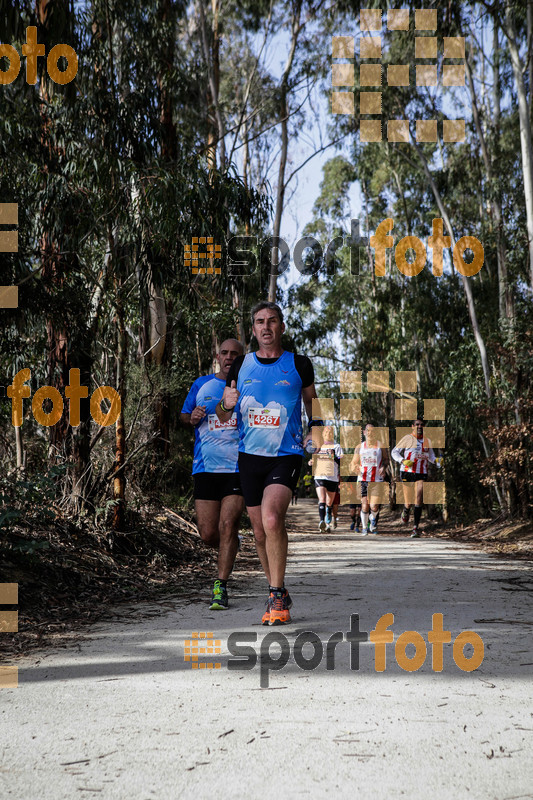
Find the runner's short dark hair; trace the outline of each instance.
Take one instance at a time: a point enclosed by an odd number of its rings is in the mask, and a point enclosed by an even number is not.
[[[422,422],[425,427],[425,421],[422,416],[418,416],[413,419],[412,424],[415,424],[416,421],[418,421]]]
[[[255,315],[262,310],[267,309],[274,310],[277,314],[281,323],[283,323],[283,314],[279,306],[273,302],[265,301],[261,301],[254,306],[251,310],[251,314],[252,326],[255,320]]]

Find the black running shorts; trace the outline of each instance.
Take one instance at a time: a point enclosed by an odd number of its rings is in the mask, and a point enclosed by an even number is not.
[[[288,487],[293,492],[300,475],[302,456],[298,455],[272,456],[261,456],[248,454],[240,452],[238,461],[242,490],[247,508],[261,505],[265,487],[271,484],[280,484]]]
[[[332,480],[326,479],[321,479],[323,478],[317,479],[315,477],[315,487],[324,487],[327,491],[332,492],[337,492],[339,487],[338,482]]]
[[[193,475],[194,483],[194,500],[208,500],[220,502],[225,496],[232,495],[242,495],[239,473],[221,473],[204,472]]]
[[[427,481],[427,474],[422,474],[412,473],[401,471],[400,474],[400,478],[402,482],[410,482]]]

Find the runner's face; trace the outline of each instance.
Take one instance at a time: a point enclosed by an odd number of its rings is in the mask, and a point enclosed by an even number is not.
[[[414,436],[418,439],[423,439],[424,435],[424,423],[419,420],[415,420],[412,427],[412,431]]]
[[[285,325],[280,320],[276,312],[269,309],[264,309],[255,315],[253,330],[255,336],[260,346],[270,347],[277,346],[281,343],[281,336],[285,329]]]
[[[218,353],[218,361],[220,366],[220,370],[226,377],[231,365],[236,357],[242,354],[242,349],[238,347],[238,343],[234,340],[228,340],[223,342]]]
[[[331,427],[325,426],[323,429],[323,439],[324,443],[333,443],[334,441],[334,437],[333,430]]]
[[[364,430],[365,440],[367,445],[375,446],[377,442],[376,436],[376,432],[374,430],[374,426],[370,424],[367,424]]]

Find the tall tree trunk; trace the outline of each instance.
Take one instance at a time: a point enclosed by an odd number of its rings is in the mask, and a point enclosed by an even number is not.
[[[211,123],[208,136],[208,143],[207,158],[210,169],[216,169],[216,155],[217,143],[219,146],[220,170],[224,171],[226,164],[225,141],[225,127],[219,102],[220,68],[219,60],[220,42],[220,0],[212,0],[212,14],[211,47],[208,39],[204,0],[198,0],[201,39],[208,76],[208,88],[207,93],[208,103],[208,116]]]
[[[292,19],[290,48],[280,85],[279,113],[278,120],[281,127],[281,149],[278,173],[278,181],[276,199],[276,205],[273,232],[274,238],[279,237],[280,233],[286,187],[285,180],[285,175],[288,151],[288,122],[289,114],[288,99],[289,87],[288,83],[294,60],[297,42],[301,28],[300,19],[302,0],[293,0],[292,7]],[[278,258],[277,254],[271,265],[269,284],[268,299],[271,303],[276,301],[278,272]]]
[[[531,111],[533,107],[533,55],[533,0],[527,0],[527,70],[529,97],[529,118],[531,121]]]
[[[462,275],[461,276],[472,328],[479,352],[484,377],[485,389],[487,399],[491,399],[490,378],[490,371],[486,347],[479,326],[474,301],[472,289],[470,283],[470,279]],[[439,190],[434,180],[425,157],[419,146],[415,142],[414,146],[418,155],[438,206],[443,220],[451,240],[452,251],[455,244],[454,233]]]
[[[24,471],[24,450],[22,434],[22,426],[15,426],[14,429],[15,434],[16,456],[16,467],[17,475]]]
[[[520,57],[517,35],[512,6],[510,0],[506,0],[506,6],[504,30],[508,41],[518,100],[522,165],[526,211],[531,288],[533,288],[533,151],[530,114],[524,80],[524,65]]]
[[[89,397],[80,399],[80,425],[73,430],[72,453],[73,458],[71,500],[70,505],[73,512],[78,513],[86,507],[92,475],[90,457],[91,422],[90,405],[90,390]],[[88,333],[80,343],[76,367],[80,369],[80,385],[90,387],[93,369],[92,343],[93,337]]]
[[[496,234],[496,247],[498,278],[499,315],[500,321],[511,319],[513,315],[512,300],[508,280],[507,268],[503,238],[503,218],[498,189],[495,184],[492,166],[492,160],[488,150],[485,134],[479,115],[476,93],[469,59],[466,58],[466,73],[472,108],[474,123],[480,144],[487,180],[492,221]]]
[[[72,254],[70,263],[63,253],[66,248],[48,232],[48,214],[52,212],[51,207],[43,208],[43,219],[45,227],[40,241],[40,256],[44,289],[51,297],[51,310],[46,319],[48,384],[54,387],[64,396],[64,390],[69,381],[69,346],[70,332],[65,317],[58,312],[54,295],[63,289],[65,282],[65,276],[75,265],[76,256]],[[49,77],[43,72],[39,85],[42,151],[45,157],[44,171],[48,174],[54,171],[59,154],[54,138],[48,111],[50,99],[48,89]],[[58,423],[48,429],[49,441],[49,458],[52,462],[67,455],[70,448],[70,428],[67,414],[63,414]],[[46,47],[49,43],[53,29],[53,36],[58,33],[58,21],[57,15],[52,14],[53,4],[50,0],[36,0],[35,7],[36,15]],[[59,31],[68,31],[70,9],[69,3],[63,2],[56,5],[62,5],[63,23],[59,25]]]
[[[116,389],[121,399],[121,408],[116,424],[116,452],[113,477],[113,498],[115,502],[113,513],[112,527],[114,531],[121,531],[124,527],[126,506],[125,497],[126,480],[124,466],[126,454],[126,440],[124,415],[125,405],[125,368],[127,357],[127,340],[126,336],[122,289],[122,265],[115,259],[115,269],[116,317],[117,345],[116,372]]]

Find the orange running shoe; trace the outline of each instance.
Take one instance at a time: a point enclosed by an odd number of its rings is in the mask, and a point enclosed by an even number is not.
[[[272,592],[270,595],[270,619],[269,626],[286,624],[291,621],[288,602],[288,594],[285,589],[285,592]]]
[[[289,618],[283,621],[273,622],[271,620],[271,614],[273,609],[274,595],[277,593],[270,592],[267,602],[267,606],[262,618],[262,625],[277,624],[283,624],[286,622],[290,622],[290,614],[288,614],[288,610],[292,605],[292,600],[286,588],[284,589],[282,595],[283,605]]]

